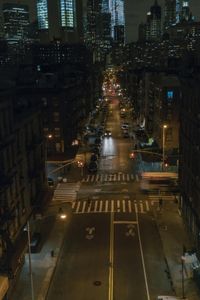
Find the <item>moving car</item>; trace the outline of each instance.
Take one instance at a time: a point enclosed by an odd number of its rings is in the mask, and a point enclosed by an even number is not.
[[[106,130],[104,134],[104,137],[111,137],[112,136],[111,132],[112,131]]]

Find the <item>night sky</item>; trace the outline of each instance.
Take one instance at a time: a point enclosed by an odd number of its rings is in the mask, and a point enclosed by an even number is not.
[[[153,5],[155,0],[124,0],[125,2],[125,6],[126,28],[126,42],[129,42],[136,41],[138,37],[138,26],[141,22],[145,22],[146,20],[146,14],[149,10],[151,5]],[[30,6],[31,18],[32,22],[35,18],[35,11],[34,7],[35,7],[36,0],[0,0],[0,5],[4,2],[12,2],[25,3],[29,5]],[[199,21],[200,19],[200,0],[190,0],[190,8],[197,21]],[[158,0],[158,3],[163,9],[165,0]],[[162,15],[163,13],[164,12],[162,8]],[[81,0],[84,1],[86,0]]]
[[[125,0],[125,4],[126,24],[126,42],[129,42],[136,41],[138,37],[138,26],[141,22],[145,22],[146,20],[146,13],[150,10],[150,6],[152,6],[153,5],[155,0]],[[189,5],[190,5],[190,9],[192,13],[195,17],[195,20],[198,21],[200,20],[200,0],[190,0]],[[163,9],[165,0],[158,0],[158,4],[162,7],[162,15],[164,14],[164,10]]]

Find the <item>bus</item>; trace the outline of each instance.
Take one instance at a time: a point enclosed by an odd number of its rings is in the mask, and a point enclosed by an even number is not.
[[[178,191],[178,174],[173,172],[143,172],[141,175],[140,186],[141,190],[145,193],[177,193]]]

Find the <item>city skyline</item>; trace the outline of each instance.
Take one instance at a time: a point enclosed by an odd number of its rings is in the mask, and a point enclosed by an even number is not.
[[[146,15],[150,8],[154,3],[154,0],[140,0],[139,2],[136,0],[125,0],[125,29],[126,41],[127,43],[132,42],[137,40],[138,36],[138,27],[141,22],[145,22],[146,20]],[[30,8],[30,21],[34,21],[36,18],[36,0],[12,0],[10,2],[15,3],[13,2],[19,3],[28,4]],[[190,0],[189,4],[190,6],[191,11],[194,16],[196,21],[200,21],[200,9],[199,0]],[[164,4],[165,0],[158,0],[158,4],[161,6],[162,10],[162,18],[163,16],[163,12]],[[0,0],[0,4],[2,5],[4,3],[9,2],[8,0]],[[137,9],[134,8],[137,7]]]

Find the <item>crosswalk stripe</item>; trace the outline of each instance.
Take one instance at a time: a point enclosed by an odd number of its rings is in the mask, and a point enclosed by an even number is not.
[[[118,181],[120,181],[120,174],[118,172]]]
[[[88,206],[87,211],[89,213],[91,211],[92,203],[91,201]]]
[[[134,201],[134,204],[135,212],[138,213],[138,209],[136,201]]]
[[[132,201],[128,200],[128,209],[130,214],[132,211],[131,206],[131,202]]]
[[[134,180],[134,176],[135,175],[131,174],[131,179]]]
[[[108,212],[108,200],[106,200],[105,207],[105,212]]]
[[[134,211],[137,213],[142,213],[149,212],[150,208],[150,206],[147,200],[146,201],[140,200],[130,200],[124,199],[118,200],[120,199],[116,200],[95,200],[88,202],[87,200],[81,201],[82,200],[72,202],[72,208],[73,212],[77,214],[90,213],[107,213],[111,212],[122,213],[133,213]]]
[[[79,211],[79,210],[81,202],[79,201],[77,202],[76,213],[80,212]]]
[[[140,209],[141,213],[144,213],[143,206],[143,204],[141,200],[140,203]]]
[[[114,181],[118,180],[117,179],[117,174],[114,174]]]
[[[85,202],[84,200],[82,208],[82,214],[85,210],[86,204],[86,200]]]
[[[117,200],[117,211],[120,211],[120,200]]]
[[[130,181],[130,176],[131,175],[127,174],[127,181]]]
[[[100,201],[100,205],[99,210],[101,213],[103,205],[103,201],[101,199]]]
[[[97,199],[95,202],[94,211],[95,213],[97,211],[98,203]]]
[[[114,202],[115,201],[111,200],[111,212],[114,212]]]
[[[145,201],[146,206],[146,210],[149,211],[150,209],[149,210],[149,205],[148,201]]]
[[[127,211],[126,210],[125,204],[125,200],[124,199],[122,203],[123,205],[123,212]]]

